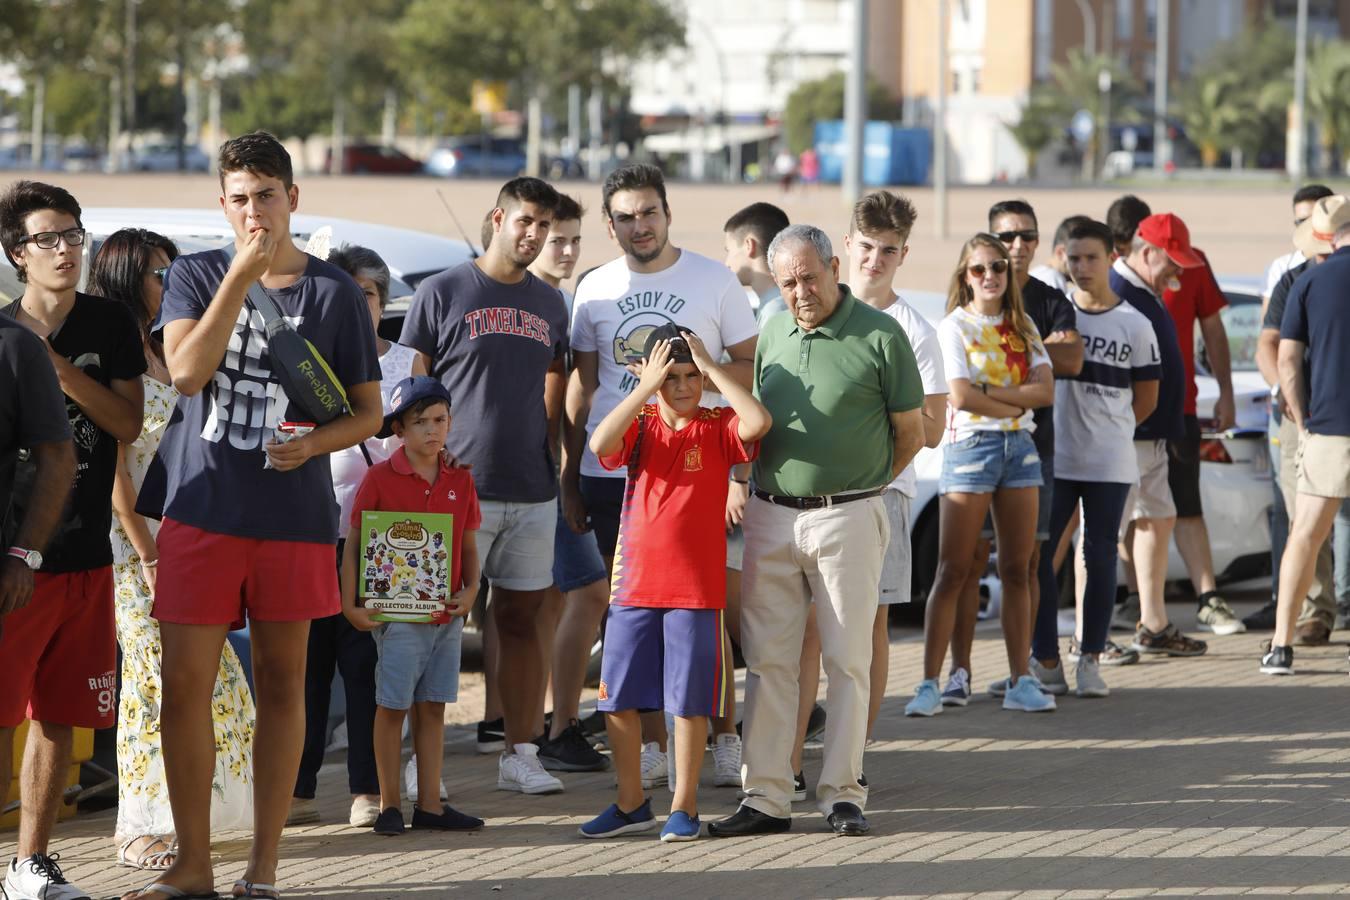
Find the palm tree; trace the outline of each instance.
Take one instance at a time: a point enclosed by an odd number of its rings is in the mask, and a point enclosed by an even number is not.
[[[1114,60],[1104,55],[1089,55],[1078,47],[1069,50],[1065,61],[1052,66],[1052,80],[1061,104],[1068,110],[1084,110],[1090,115],[1094,124],[1094,130],[1084,154],[1084,175],[1089,178],[1095,177],[1098,152],[1098,135],[1104,126],[1110,126],[1105,120],[1110,109],[1121,111],[1118,118],[1127,119],[1135,117],[1128,104],[1141,90],[1131,73]],[[1111,87],[1109,93],[1099,90],[1099,79],[1104,71],[1111,76]]]
[[[1350,145],[1350,46],[1340,41],[1319,42],[1310,57],[1307,72],[1307,105],[1319,127],[1323,168],[1330,169],[1338,163],[1337,152],[1343,153]]]
[[[1027,178],[1035,179],[1038,156],[1052,142],[1064,119],[1063,106],[1059,99],[1041,86],[1037,86],[1032,89],[1016,123],[1005,125],[1012,137],[1023,151],[1027,159]]]

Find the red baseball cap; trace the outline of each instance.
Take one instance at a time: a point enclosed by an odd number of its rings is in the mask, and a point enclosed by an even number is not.
[[[1204,262],[1191,247],[1188,228],[1180,218],[1170,213],[1152,214],[1141,221],[1135,233],[1139,238],[1163,250],[1172,262],[1183,268],[1194,268],[1203,266]]]

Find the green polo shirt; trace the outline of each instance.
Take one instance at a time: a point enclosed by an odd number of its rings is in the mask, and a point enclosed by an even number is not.
[[[890,483],[894,444],[889,414],[919,408],[924,401],[923,388],[911,346],[901,326],[892,317],[855,299],[843,285],[840,304],[829,318],[811,331],[802,330],[791,314],[771,316],[763,325],[755,354],[754,393],[773,416],[773,426],[764,439],[753,471],[756,487],[773,494],[798,497],[819,496],[874,488]]]

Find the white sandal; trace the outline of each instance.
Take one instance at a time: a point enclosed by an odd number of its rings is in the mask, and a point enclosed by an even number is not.
[[[281,893],[274,885],[261,883],[251,882],[244,879],[235,880],[234,889],[242,888],[244,892],[231,894],[233,898],[258,898],[258,900],[281,900]]]
[[[118,849],[118,864],[123,867],[156,872],[169,870],[176,858],[177,852],[176,842],[171,843],[155,835],[138,835],[123,842]],[[149,840],[138,856],[133,858],[128,852],[132,845],[143,840]],[[157,846],[163,846],[163,850],[153,850]]]

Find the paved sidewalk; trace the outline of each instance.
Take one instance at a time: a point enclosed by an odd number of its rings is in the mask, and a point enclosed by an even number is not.
[[[779,837],[663,845],[653,835],[608,842],[582,841],[576,826],[612,802],[612,773],[565,776],[566,794],[531,798],[495,790],[496,756],[476,756],[469,729],[453,728],[445,766],[453,804],[488,819],[488,828],[475,835],[381,838],[346,827],[345,776],[330,764],[319,785],[325,824],[287,829],[279,881],[289,898],[494,897],[771,897],[844,896],[1049,897],[1350,894],[1350,689],[1342,634],[1330,647],[1297,650],[1297,677],[1277,680],[1257,674],[1259,646],[1268,634],[1216,638],[1204,659],[1156,660],[1105,672],[1114,694],[1104,701],[1065,697],[1051,716],[1005,712],[981,690],[1007,670],[999,633],[982,625],[975,656],[977,696],[969,707],[926,720],[905,720],[902,708],[919,676],[915,633],[895,637],[888,699],[866,760],[872,835],[857,839],[832,838],[811,801],[798,805],[792,833]],[[54,845],[71,880],[100,898],[150,881],[149,876],[114,866],[111,813],[60,825]],[[218,838],[217,886],[225,888],[241,874],[248,847],[243,835]],[[709,754],[701,797],[705,822],[735,809],[735,791],[712,788]],[[1193,624],[1184,607],[1174,604],[1170,612],[1183,626]],[[819,756],[806,759],[808,785],[818,772]],[[655,805],[664,809],[671,795],[658,788]]]

